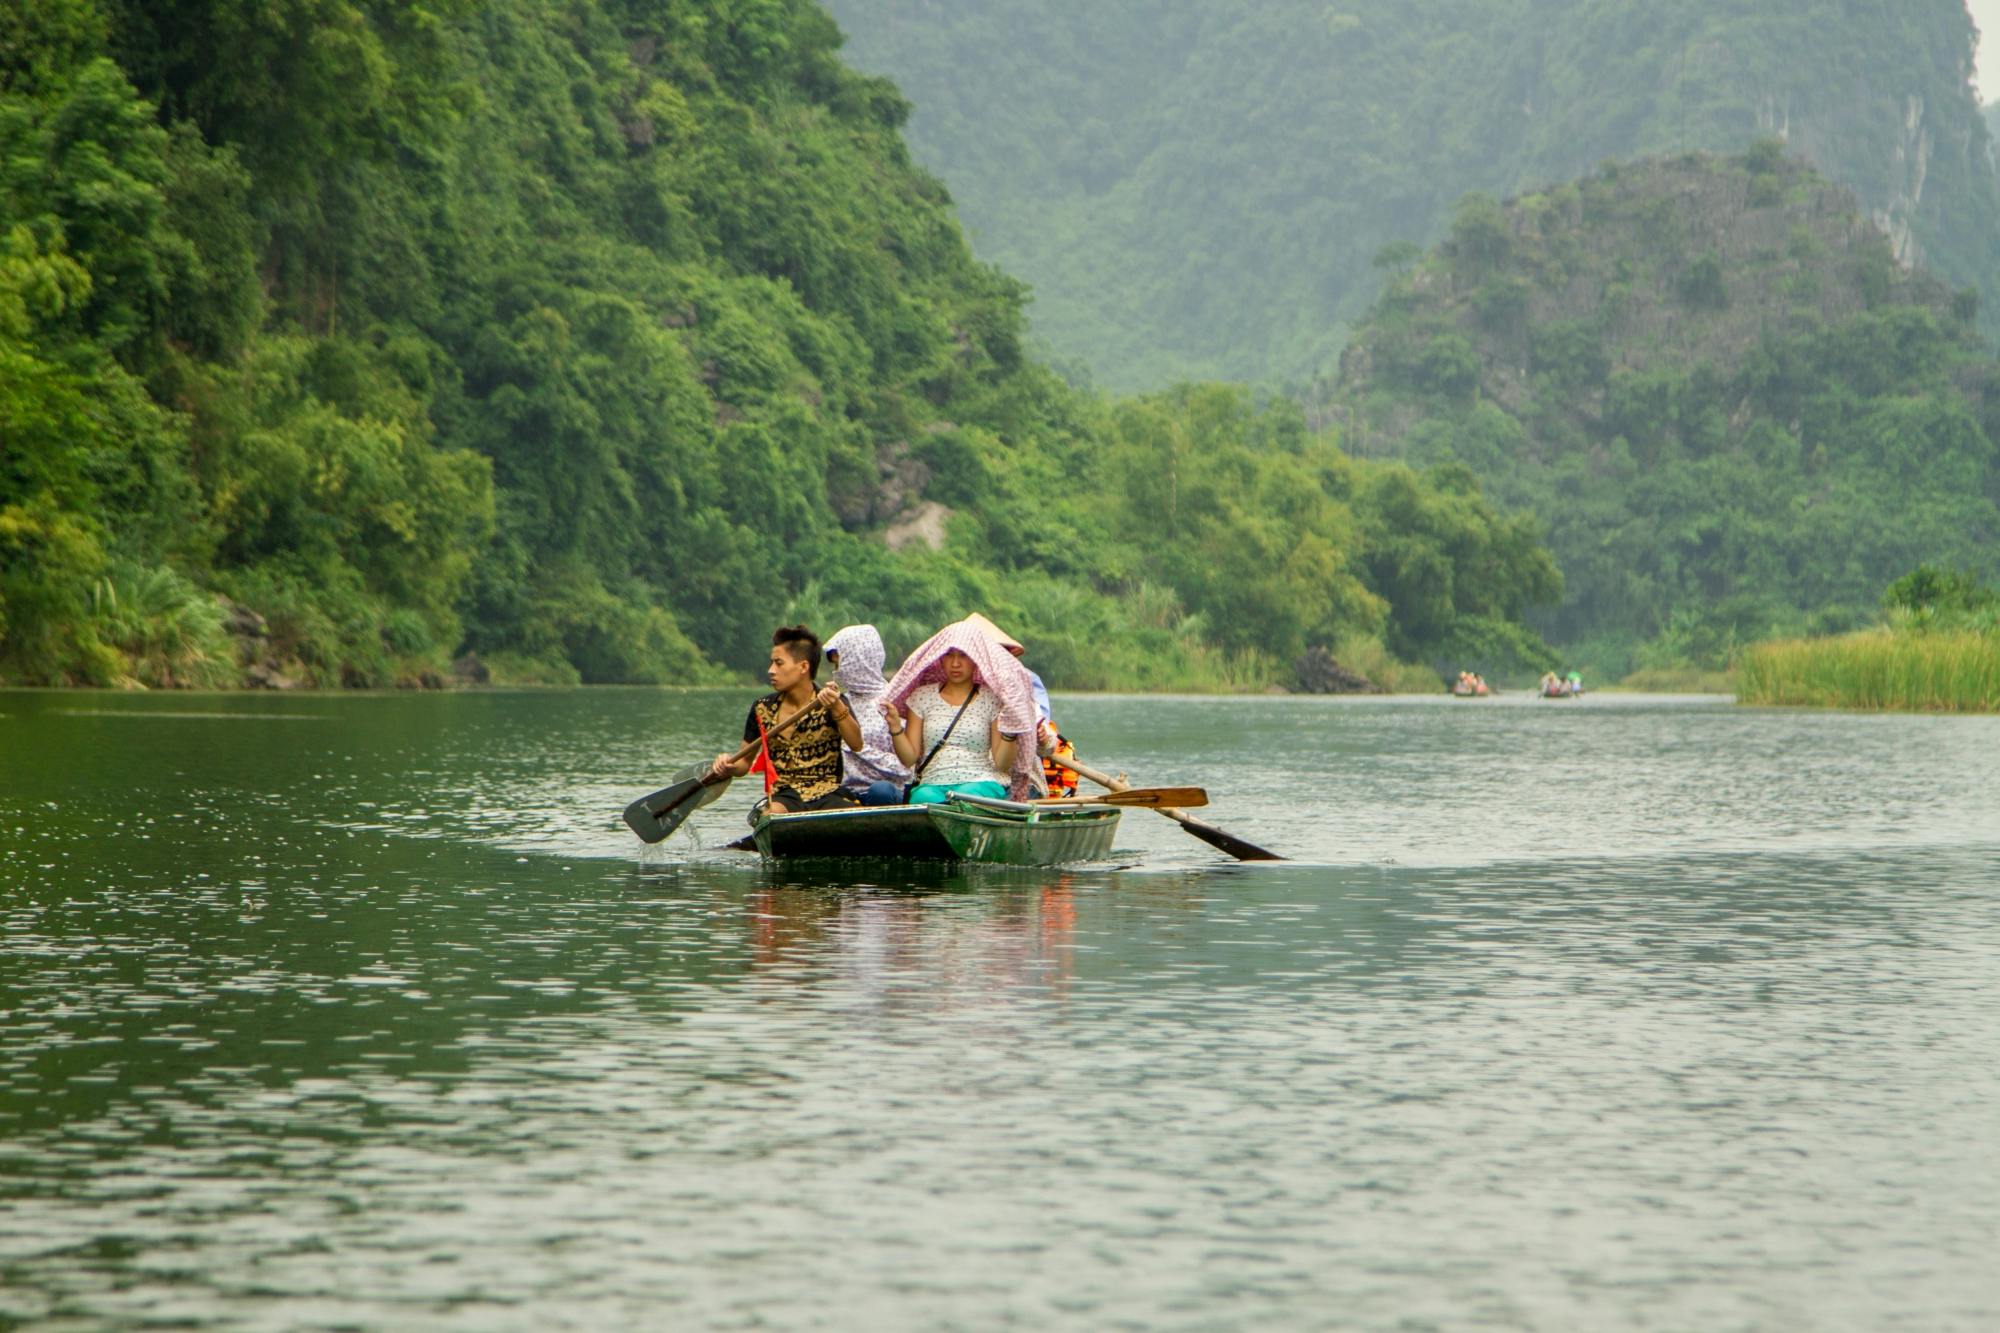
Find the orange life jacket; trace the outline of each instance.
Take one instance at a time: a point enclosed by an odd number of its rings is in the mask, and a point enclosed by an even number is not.
[[[1042,763],[1048,798],[1061,798],[1074,796],[1077,789],[1077,777],[1074,772],[1056,763],[1053,758],[1043,758]],[[1054,754],[1073,757],[1075,753],[1073,744],[1059,734]]]

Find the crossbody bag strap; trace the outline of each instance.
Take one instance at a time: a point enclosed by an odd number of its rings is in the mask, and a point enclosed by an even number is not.
[[[930,749],[921,762],[912,772],[913,786],[930,763],[945,744],[979,691],[978,683],[974,683],[966,701],[958,709],[944,733]]]

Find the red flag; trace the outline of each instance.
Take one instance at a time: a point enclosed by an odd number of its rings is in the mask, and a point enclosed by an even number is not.
[[[769,796],[778,784],[778,775],[770,756],[768,735],[760,713],[756,715],[761,744],[760,750],[751,765],[749,773],[763,773],[765,794]]]

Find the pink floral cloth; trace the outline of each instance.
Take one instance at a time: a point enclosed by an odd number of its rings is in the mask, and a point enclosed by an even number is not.
[[[943,657],[955,648],[972,660],[975,679],[998,705],[1000,731],[1019,738],[1010,791],[1012,799],[1029,799],[1041,767],[1036,748],[1037,714],[1029,671],[989,631],[965,620],[946,626],[913,651],[889,681],[883,697],[903,710],[910,694],[922,685],[944,683]]]

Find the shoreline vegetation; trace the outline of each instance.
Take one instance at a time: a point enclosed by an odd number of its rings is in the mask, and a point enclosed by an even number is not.
[[[1672,694],[1730,694],[1735,692],[1735,675],[1731,670],[1697,667],[1677,668],[1644,668],[1630,673],[1612,685],[1600,688],[1624,692]]]
[[[1737,698],[1744,704],[1912,712],[2000,713],[2000,592],[1967,573],[1923,564],[1891,585],[1883,596],[1883,622],[1877,626],[1836,636],[1771,641],[1754,645],[1742,654],[1737,667]]]
[[[1885,627],[1826,639],[1781,641],[1757,645],[1747,651],[1737,674],[1737,701],[1751,705],[1918,712],[2000,712],[2000,634],[1967,630],[1932,633],[1899,632]]]
[[[12,681],[0,676],[0,689],[68,689],[167,690],[216,693],[516,689],[570,689],[588,685],[651,686],[688,689],[758,687],[755,675],[710,669],[681,680],[585,681],[572,667],[505,652],[483,657],[468,653],[447,664],[436,658],[383,662],[380,674],[366,680],[327,679],[306,671],[291,675],[272,662],[269,625],[253,613],[218,599],[214,614],[194,620],[195,629],[181,634],[139,633],[117,644],[125,657],[117,674],[100,681]],[[1140,692],[1224,697],[1266,694],[1425,694],[1442,692],[1447,684],[1437,669],[1396,659],[1376,640],[1356,637],[1331,650],[1313,649],[1291,666],[1256,649],[1230,653],[1198,640],[1173,643],[1147,673]],[[1100,693],[1133,677],[1087,655],[1088,645],[1054,635],[1034,660],[1060,663],[1059,692]],[[825,632],[830,633],[839,617],[827,617]]]
[[[1538,517],[1564,582],[1564,598],[1532,622],[1594,681],[1622,680],[1636,671],[1723,670],[1749,643],[1842,634],[1872,623],[1885,581],[1926,561],[1994,574],[2000,519],[2000,364],[1977,330],[1977,300],[1899,262],[1886,236],[1856,210],[1854,198],[1768,139],[1730,157],[1690,155],[1605,165],[1587,177],[1505,201],[1469,195],[1432,252],[1387,254],[1395,271],[1317,398],[1314,416],[1339,426],[1348,452],[1424,466],[1465,465],[1493,501]]]

